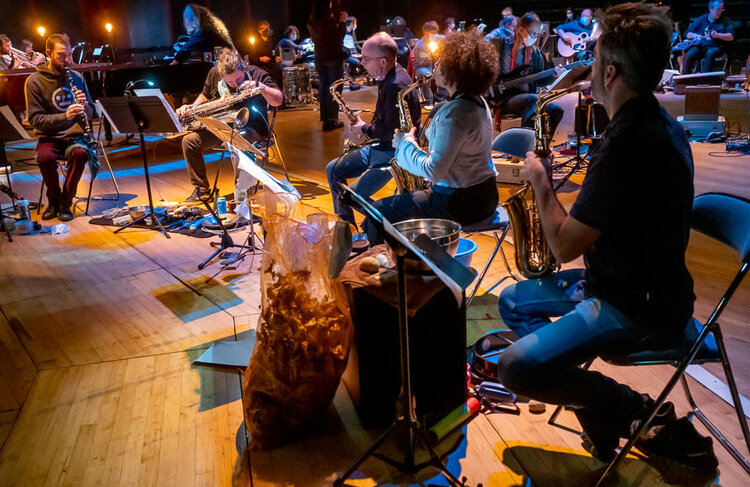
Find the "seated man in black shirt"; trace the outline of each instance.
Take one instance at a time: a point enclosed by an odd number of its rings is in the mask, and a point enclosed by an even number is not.
[[[640,3],[625,3],[607,9],[593,69],[592,94],[606,109],[611,120],[599,147],[591,153],[591,161],[578,197],[568,213],[558,200],[541,160],[529,151],[520,178],[530,182],[535,194],[543,232],[557,261],[565,263],[584,255],[585,269],[574,269],[513,284],[502,291],[498,304],[503,321],[520,337],[498,360],[498,376],[504,385],[524,396],[573,409],[584,431],[584,447],[604,462],[613,459],[621,436],[629,436],[631,426],[646,418],[654,400],[593,370],[586,370],[578,366],[598,356],[671,346],[680,342],[693,313],[693,282],[685,262],[693,195],[693,163],[690,145],[681,127],[661,108],[653,94],[670,56],[671,27],[666,8]],[[712,470],[717,464],[710,441],[693,431],[695,440],[650,452]],[[672,404],[666,403],[660,421],[665,428],[677,424]],[[649,178],[644,178],[637,168],[648,168]],[[636,445],[654,446],[642,437]],[[560,316],[554,323],[548,318]]]
[[[723,45],[734,40],[734,28],[724,14],[724,2],[720,0],[711,0],[708,5],[709,11],[694,20],[687,29],[686,36],[688,40],[696,39],[697,44],[687,49],[684,56],[682,70],[682,74],[692,74],[696,67],[700,73],[711,71],[715,59],[721,55]]]
[[[384,31],[369,38],[363,46],[361,63],[370,75],[378,81],[378,95],[374,115],[370,123],[366,123],[359,117],[356,124],[351,127],[351,132],[364,134],[368,139],[378,139],[376,143],[350,151],[340,157],[329,162],[326,168],[327,176],[332,196],[335,213],[343,220],[355,224],[352,208],[341,203],[339,183],[350,179],[359,178],[351,185],[362,197],[369,198],[387,183],[392,177],[387,169],[388,163],[394,156],[395,150],[392,146],[394,132],[399,126],[399,113],[397,107],[397,94],[411,84],[411,79],[404,68],[396,63],[397,53],[397,46],[394,40]],[[421,112],[417,93],[413,91],[407,95],[407,101],[414,126],[419,127]]]
[[[235,50],[224,49],[216,65],[208,73],[202,92],[192,104],[184,105],[177,110],[177,115],[181,116],[191,108],[206,102],[258,86],[263,88],[260,94],[246,100],[243,105],[257,107],[259,113],[266,117],[268,105],[276,107],[282,104],[283,95],[266,71],[254,66],[244,66]],[[206,150],[220,145],[221,141],[209,131],[201,129],[184,136],[182,146],[191,183],[196,189],[183,203],[195,204],[212,197],[202,154]],[[259,130],[265,130],[265,121],[259,121]]]

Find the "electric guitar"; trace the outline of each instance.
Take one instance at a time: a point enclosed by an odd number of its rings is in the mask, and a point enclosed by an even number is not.
[[[598,23],[593,21],[593,28],[591,34],[584,32],[577,34],[571,42],[566,41],[560,36],[557,43],[557,49],[560,56],[566,58],[571,57],[582,51],[586,51],[588,44],[597,40],[601,33],[598,29]]]
[[[556,68],[552,68],[531,74],[523,74],[530,67],[527,65],[523,65],[502,76],[503,80],[489,88],[487,95],[487,99],[493,103],[498,104],[511,96],[520,92],[523,85],[547,78],[556,74]],[[594,60],[593,55],[589,53],[584,59],[561,66],[564,70],[570,70],[582,66],[589,66],[593,64]]]

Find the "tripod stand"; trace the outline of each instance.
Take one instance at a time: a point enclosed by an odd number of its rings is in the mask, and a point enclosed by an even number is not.
[[[407,303],[405,258],[409,252],[413,253],[430,266],[447,285],[456,293],[459,288],[463,304],[463,291],[473,279],[473,274],[457,263],[425,235],[420,235],[413,244],[395,231],[390,223],[374,208],[347,186],[341,185],[345,192],[355,200],[383,234],[396,255],[397,277],[397,288],[399,299],[398,311],[401,388],[396,403],[396,419],[350,468],[334,481],[334,485],[342,487],[362,463],[372,456],[393,466],[406,473],[416,473],[429,465],[442,473],[453,486],[461,487],[465,484],[448,470],[428,440],[424,427],[417,420],[411,381],[408,310]],[[406,431],[407,443],[403,461],[398,461],[376,452],[390,436],[401,429]],[[415,453],[419,442],[425,447],[430,457],[428,461],[415,464]],[[467,284],[466,278],[452,263],[461,267],[470,277]],[[446,267],[446,271],[442,271],[441,267]],[[436,259],[436,263],[430,259]]]

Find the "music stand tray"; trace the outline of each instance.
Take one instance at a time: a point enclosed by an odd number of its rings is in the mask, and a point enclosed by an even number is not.
[[[149,217],[157,225],[159,230],[168,238],[170,237],[163,226],[159,217],[155,215],[153,203],[144,137],[146,133],[153,134],[178,133],[183,131],[175,113],[164,99],[156,96],[138,97],[123,96],[125,97],[102,97],[98,101],[105,116],[112,126],[114,133],[126,134],[131,133],[138,133],[140,137],[140,143],[149,204],[149,212],[114,231],[117,233]]]

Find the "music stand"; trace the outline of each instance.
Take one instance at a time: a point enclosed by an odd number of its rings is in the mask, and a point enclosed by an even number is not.
[[[140,137],[140,145],[148,197],[149,212],[118,229],[113,233],[117,233],[147,218],[151,218],[151,225],[157,225],[159,230],[168,238],[170,237],[163,226],[159,217],[155,215],[152,196],[145,144],[145,133],[177,133],[182,132],[182,128],[174,112],[164,99],[155,96],[141,97],[126,97],[103,97],[99,99],[103,113],[112,126],[115,133],[125,134],[130,133],[138,133]]]
[[[464,291],[474,279],[474,275],[436,244],[426,234],[421,234],[412,242],[394,228],[392,224],[375,208],[348,186],[340,183],[344,193],[358,204],[362,212],[369,217],[396,255],[399,329],[399,345],[401,361],[401,387],[396,404],[397,418],[393,423],[349,469],[334,481],[334,485],[341,486],[356,470],[365,461],[372,455],[404,472],[414,473],[430,465],[444,475],[451,485],[458,486],[465,484],[449,471],[431,445],[423,428],[417,420],[411,386],[408,313],[407,303],[405,258],[415,256],[429,267],[451,291],[460,306],[464,305]],[[399,426],[406,427],[407,442],[404,460],[399,462],[376,452],[380,447]],[[430,460],[415,465],[415,451],[418,440],[423,444],[430,456]]]
[[[18,121],[9,106],[5,105],[0,107],[0,163],[7,166],[5,170],[8,187],[10,192],[10,196],[13,208],[15,208],[15,199],[13,196],[12,186],[10,176],[10,164],[7,160],[5,152],[5,143],[20,140],[27,140],[31,138],[23,127]]]

